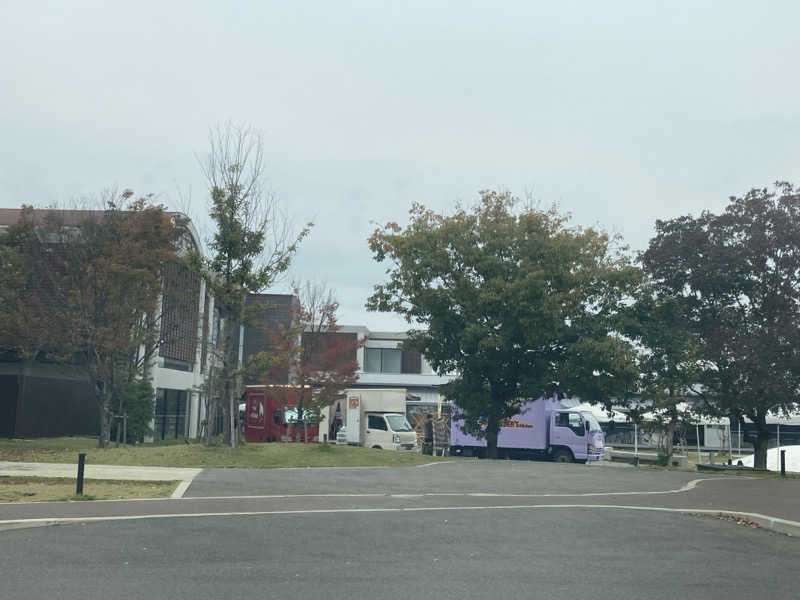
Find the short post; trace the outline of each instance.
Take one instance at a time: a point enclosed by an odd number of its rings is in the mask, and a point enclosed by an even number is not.
[[[326,434],[323,434],[323,443],[327,444],[328,440],[328,434],[324,433]]]
[[[126,412],[123,416],[123,444],[127,445],[127,414]]]
[[[86,453],[78,453],[78,466],[76,486],[76,495],[82,495],[83,493],[84,469]]]
[[[697,461],[695,462],[699,463],[701,459],[700,450],[700,442],[699,429],[699,425],[696,425],[696,434],[697,456]]]
[[[781,450],[780,453],[780,468],[781,476],[785,477],[786,473],[785,464],[785,450]]]

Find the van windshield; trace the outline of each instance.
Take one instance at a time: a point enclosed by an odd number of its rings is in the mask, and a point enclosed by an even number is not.
[[[405,416],[401,415],[385,415],[385,417],[388,422],[391,429],[396,432],[404,432],[413,431]]]
[[[593,432],[598,431],[602,431],[601,427],[598,421],[594,415],[591,412],[585,411],[582,414],[584,418],[589,425],[589,430]]]

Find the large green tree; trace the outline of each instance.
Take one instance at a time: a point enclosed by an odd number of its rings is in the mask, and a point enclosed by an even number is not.
[[[650,418],[641,424],[660,435],[660,446],[668,464],[673,456],[673,442],[676,436],[684,437],[687,427],[695,422],[695,414],[687,399],[701,372],[701,363],[695,339],[688,328],[683,303],[669,296],[664,297],[649,281],[644,281],[634,294],[635,301],[626,308],[627,316],[623,330],[628,337],[635,342],[640,373],[638,387],[640,400],[630,414],[638,418],[647,413]]]
[[[695,338],[703,368],[697,380],[696,390],[712,412],[736,420],[747,416],[755,425],[755,431],[747,435],[755,447],[755,468],[766,468],[766,454],[769,434],[766,421],[768,412],[786,412],[796,409],[800,393],[800,194],[789,184],[780,182],[774,190],[755,189],[740,197],[732,197],[724,212],[717,214],[706,211],[697,217],[685,216],[656,223],[656,234],[642,258],[644,267],[657,286],[660,295],[681,303],[686,323]]]
[[[229,124],[212,129],[210,136],[210,151],[202,167],[209,186],[209,213],[215,227],[209,246],[210,256],[206,257],[198,252],[193,257],[194,267],[203,275],[220,315],[222,325],[216,347],[211,349],[211,373],[206,390],[210,419],[216,412],[217,401],[221,403],[224,418],[223,443],[235,446],[237,442],[237,410],[244,374],[248,368],[245,360],[239,361],[239,339],[242,326],[254,323],[256,313],[265,307],[258,305],[246,305],[247,294],[260,292],[275,282],[288,268],[300,241],[309,231],[310,223],[298,235],[292,236],[275,200],[264,188],[263,140],[252,128]]]
[[[496,457],[497,438],[502,420],[519,413],[521,400],[553,393],[574,394],[593,402],[609,402],[613,396],[622,397],[633,387],[636,373],[632,347],[615,332],[622,302],[640,274],[610,236],[594,229],[569,228],[566,219],[553,210],[517,209],[517,202],[510,194],[486,191],[472,211],[460,208],[451,216],[440,215],[415,203],[411,209],[409,224],[404,229],[394,222],[375,230],[368,242],[376,260],[390,262],[387,282],[377,285],[366,306],[371,310],[398,312],[417,328],[409,332],[409,345],[421,351],[439,374],[453,373],[456,377],[442,391],[456,402],[465,421],[465,430],[486,437],[489,457]]]
[[[134,199],[131,190],[107,199],[103,211],[66,211],[23,209],[20,221],[1,237],[0,244],[11,248],[2,252],[11,269],[0,278],[0,318],[4,343],[29,364],[39,359],[79,364],[85,367],[100,417],[99,447],[103,447],[108,441],[115,396],[123,384],[143,375],[144,363],[140,348],[153,343],[154,320],[162,287],[162,267],[166,262],[179,260],[175,251],[179,230],[170,215],[160,206],[153,206],[148,198]]]

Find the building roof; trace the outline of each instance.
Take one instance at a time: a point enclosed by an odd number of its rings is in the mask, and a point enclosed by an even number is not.
[[[69,209],[33,208],[33,214],[34,222],[41,222],[47,214],[57,215],[62,221],[64,225],[71,226],[79,225],[85,221],[100,219],[106,210],[98,209],[91,210]],[[23,208],[0,208],[0,230],[18,224],[23,212]],[[185,226],[196,248],[203,248],[199,235],[190,219],[182,213],[173,211],[165,211],[171,217],[181,217],[185,219]]]

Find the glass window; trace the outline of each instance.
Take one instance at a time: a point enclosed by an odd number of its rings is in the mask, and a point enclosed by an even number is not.
[[[381,348],[365,348],[365,372],[376,373],[381,372]]]
[[[401,415],[387,415],[386,418],[392,431],[397,432],[408,432],[413,431],[405,416]]]
[[[296,423],[298,419],[298,412],[296,408],[286,408],[284,411],[284,423]]]
[[[580,415],[576,413],[569,413],[569,428],[577,435],[582,437],[585,433],[585,426],[582,419]]]
[[[584,411],[582,413],[585,419],[589,423],[590,431],[594,432],[599,431],[603,431],[598,421],[594,415],[590,412]]]
[[[368,415],[368,428],[370,429],[386,431],[387,427],[383,417],[379,415]]]
[[[400,349],[382,349],[381,373],[401,373],[402,353]]]

